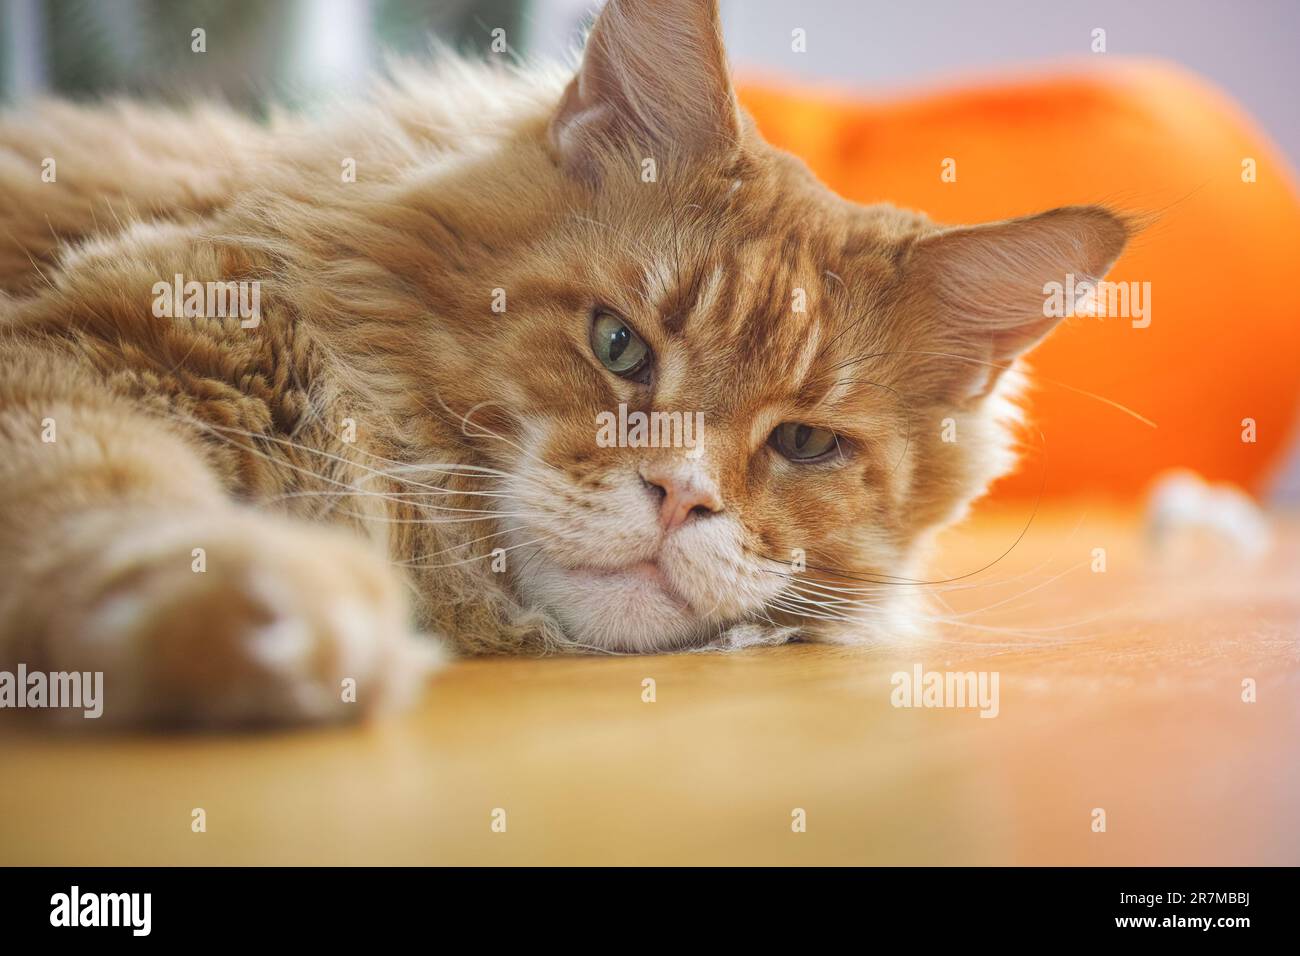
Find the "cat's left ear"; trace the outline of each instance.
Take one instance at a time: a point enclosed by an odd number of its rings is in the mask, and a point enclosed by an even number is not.
[[[991,391],[1003,369],[1044,338],[1063,318],[1056,289],[1082,289],[1101,280],[1120,255],[1131,233],[1130,222],[1100,206],[1061,207],[1038,215],[982,225],[941,230],[917,241],[910,249],[906,269],[915,282],[937,300],[935,320],[943,337],[975,360],[963,371],[953,368],[959,391],[967,397],[979,397]]]
[[[566,90],[550,126],[551,139],[567,169],[587,177],[596,172],[602,153],[629,142],[645,149],[694,158],[733,151],[740,135],[739,113],[726,62],[716,0],[609,0],[589,35],[581,68]]]

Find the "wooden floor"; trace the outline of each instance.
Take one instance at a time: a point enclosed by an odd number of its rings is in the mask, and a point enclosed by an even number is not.
[[[987,516],[950,535],[937,577],[959,576],[1007,556],[940,591],[951,610],[942,641],[898,653],[797,645],[721,655],[464,662],[442,674],[416,712],[368,727],[245,737],[52,738],[0,725],[0,864],[440,864],[555,863],[922,864],[1300,864],[1300,521],[1281,522],[1281,542],[1262,564],[1221,557],[1172,568],[1150,555],[1127,516],[1077,506],[1039,514],[1013,549],[1028,514]],[[919,664],[927,670],[998,672],[999,715],[985,720],[975,710],[894,708],[890,676]],[[206,833],[191,832],[193,808],[206,811]],[[1093,572],[1094,548],[1106,549],[1106,571]],[[1257,702],[1242,702],[1245,679],[1255,681]],[[794,810],[806,814],[806,833],[791,830]],[[655,702],[642,701],[645,678],[655,680]],[[1105,832],[1093,832],[1096,808],[1105,811]],[[505,833],[492,830],[496,809],[504,810]]]

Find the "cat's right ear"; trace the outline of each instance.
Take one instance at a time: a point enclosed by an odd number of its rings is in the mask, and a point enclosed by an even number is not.
[[[1091,288],[1107,274],[1136,227],[1135,221],[1095,205],[1058,208],[1036,215],[981,225],[937,230],[912,245],[905,269],[914,284],[932,298],[928,311],[937,316],[943,340],[974,361],[972,365],[953,364],[951,382],[966,398],[987,395],[1005,369],[1043,338],[1061,321],[1063,313],[1045,307],[1050,286]]]
[[[605,155],[629,144],[643,148],[648,156],[674,155],[693,159],[733,151],[740,135],[739,113],[726,62],[716,0],[609,0],[591,31],[579,71],[566,90],[550,126],[551,140],[565,167],[577,175],[592,179]]]

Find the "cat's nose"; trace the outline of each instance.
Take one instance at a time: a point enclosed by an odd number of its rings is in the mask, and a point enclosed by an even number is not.
[[[722,511],[722,502],[706,480],[691,472],[676,472],[670,469],[648,465],[640,468],[640,474],[648,489],[659,498],[660,524],[666,532],[684,524],[693,517],[701,517]]]

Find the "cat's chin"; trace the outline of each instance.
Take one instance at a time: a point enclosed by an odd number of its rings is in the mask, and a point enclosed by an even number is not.
[[[656,563],[640,562],[617,568],[585,567],[568,568],[550,562],[531,567],[519,583],[529,598],[544,607],[559,619],[573,644],[606,651],[645,653],[680,649],[703,643],[710,634],[707,619],[679,592]]]

